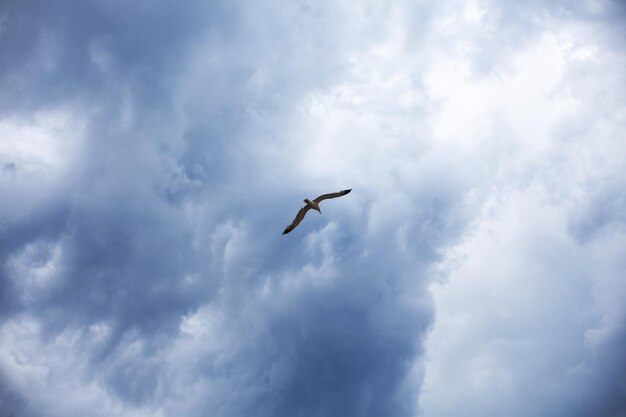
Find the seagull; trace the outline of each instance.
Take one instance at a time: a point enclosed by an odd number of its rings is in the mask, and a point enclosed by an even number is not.
[[[305,198],[304,201],[306,205],[300,209],[293,221],[284,231],[283,234],[284,235],[290,232],[298,226],[302,220],[309,209],[313,209],[321,213],[319,206],[320,202],[326,199],[330,199],[343,196],[351,192],[351,188],[343,191],[321,195],[312,201]]]

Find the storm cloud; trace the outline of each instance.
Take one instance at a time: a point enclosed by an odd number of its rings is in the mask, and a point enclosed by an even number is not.
[[[330,1],[264,2],[67,2],[8,1],[0,10],[0,411],[10,416],[431,416],[622,416],[626,407],[625,315],[626,277],[626,126],[625,7],[618,1],[508,3],[497,1],[335,3]],[[354,192],[308,216],[293,234],[280,236],[305,197],[347,188]]]

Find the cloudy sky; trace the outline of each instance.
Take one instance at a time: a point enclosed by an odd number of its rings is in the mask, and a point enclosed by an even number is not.
[[[433,417],[478,416],[622,417],[626,415],[626,6],[621,0],[540,1],[469,0],[433,1],[137,1],[9,0],[0,2],[0,413],[1,417],[168,416],[263,417]],[[280,235],[307,197],[352,187],[351,195],[325,203],[288,236]]]

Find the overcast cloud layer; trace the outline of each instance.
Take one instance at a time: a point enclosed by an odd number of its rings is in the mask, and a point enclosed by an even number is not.
[[[339,2],[329,1],[258,2],[68,1],[7,1],[0,2],[0,415],[17,417],[152,416],[386,416],[537,416],[624,417],[626,412],[626,8],[620,0],[556,1]],[[307,196],[353,187],[351,195],[326,203],[288,236],[280,236]]]

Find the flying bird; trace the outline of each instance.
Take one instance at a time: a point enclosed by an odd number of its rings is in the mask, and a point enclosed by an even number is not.
[[[343,191],[321,195],[312,201],[305,198],[304,201],[306,205],[300,209],[293,221],[289,226],[287,226],[282,235],[289,233],[298,226],[310,208],[322,213],[319,207],[320,202],[326,199],[330,199],[343,196],[351,192],[351,188]]]

